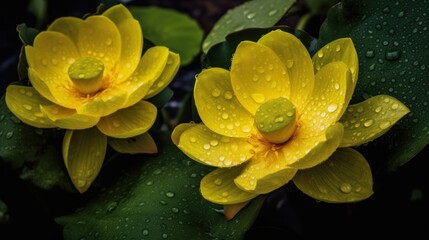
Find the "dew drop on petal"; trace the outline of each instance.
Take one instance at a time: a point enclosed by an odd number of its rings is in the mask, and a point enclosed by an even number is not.
[[[373,125],[374,121],[371,119],[367,120],[366,120],[363,125],[366,127],[369,127]]]
[[[329,105],[327,110],[329,110],[327,111],[331,113],[335,111],[336,111],[336,110],[338,107],[338,105],[334,103],[334,104]]]
[[[24,104],[23,107],[27,110],[32,110],[32,106],[27,104]]]
[[[226,118],[227,120],[229,116],[228,113],[222,113],[222,119],[226,120]]]
[[[350,193],[352,190],[352,186],[348,183],[343,183],[342,185],[341,183],[340,190],[344,193]]]
[[[230,91],[226,91],[224,95],[224,98],[228,100],[231,99],[232,99],[233,96],[231,92]]]
[[[213,88],[212,95],[214,97],[219,97],[221,93],[219,89],[215,88],[214,90]]]
[[[214,181],[214,184],[218,186],[222,184],[222,179],[218,178],[217,177]]]

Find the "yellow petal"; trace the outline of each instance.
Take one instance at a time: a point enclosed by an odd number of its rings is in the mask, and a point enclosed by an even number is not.
[[[76,17],[61,17],[52,22],[49,26],[47,30],[49,31],[53,31],[62,33],[72,40],[73,43],[77,43],[79,36],[79,31],[82,24],[84,24],[84,20]]]
[[[332,62],[340,61],[345,63],[349,68],[352,75],[353,89],[357,82],[359,69],[358,70],[359,65],[357,53],[351,38],[340,38],[329,43],[323,47],[314,55],[312,59],[314,64],[314,71],[316,72],[320,70],[324,66]]]
[[[33,68],[29,68],[28,72],[30,80],[35,89],[44,97],[53,102],[57,104],[67,108],[74,109],[81,105],[84,98],[69,84],[63,85],[52,82],[50,82],[49,78],[42,79],[37,72]]]
[[[253,122],[253,117],[239,102],[232,88],[230,80],[230,75],[229,71],[219,68],[211,68],[202,71],[197,77],[194,89],[194,97],[196,106],[200,117],[206,126],[216,133],[231,137],[246,137],[250,136],[254,121]]]
[[[410,110],[396,98],[386,95],[379,95],[354,105],[350,105],[340,120],[340,122],[345,126],[343,139],[339,147],[357,146],[373,140],[379,137],[389,130],[392,126],[404,116],[410,112]]]
[[[50,119],[54,124],[56,126],[60,128],[76,130],[90,128],[96,125],[100,118],[78,114],[75,110],[61,107],[61,106],[53,104],[48,105],[40,105],[40,111]]]
[[[245,201],[247,202],[243,202],[235,204],[228,204],[224,205],[224,214],[226,218],[228,221],[234,218],[235,215],[249,203],[251,202],[249,201]]]
[[[373,193],[372,187],[373,185],[371,169],[364,157],[360,153],[353,149],[349,148],[343,148],[337,150],[328,160],[321,164],[310,169],[299,171],[294,178],[293,181],[298,188],[303,192],[316,200],[333,203],[357,202],[369,198]]]
[[[350,72],[345,64],[341,62],[334,62],[323,67],[316,75],[314,91],[308,104],[302,114],[300,121],[301,126],[300,131],[302,132],[306,132],[305,135],[311,135],[316,136],[325,131],[327,127],[328,127],[339,120],[348,104],[346,97],[346,90],[352,85]]]
[[[121,53],[117,68],[119,72],[117,82],[121,82],[129,77],[133,72],[137,66],[139,62],[141,56],[143,44],[143,37],[142,30],[138,21],[134,19],[132,15],[129,11],[123,4],[118,4],[108,9],[102,14],[112,20],[117,27],[120,33],[122,45],[121,48]]]
[[[275,30],[260,38],[258,42],[271,48],[278,56],[286,68],[287,69],[291,85],[290,96],[289,100],[299,109],[303,109],[311,95],[313,90],[314,80],[313,62],[306,48],[297,37],[291,34],[280,30]]]
[[[52,96],[51,90],[48,86],[40,77],[36,71],[32,68],[28,68],[28,75],[30,79],[31,84],[36,90],[39,94],[48,100],[55,103],[57,102],[53,95]]]
[[[124,139],[116,138],[108,138],[108,142],[110,146],[118,152],[123,153],[133,154],[142,153],[156,153],[158,152],[157,147],[155,142],[151,136],[148,132],[138,135],[134,137]]]
[[[246,202],[258,196],[258,194],[252,193],[247,192],[242,190],[235,185],[233,180],[241,171],[242,167],[240,165],[239,167],[229,168],[219,168],[211,172],[202,178],[200,185],[200,191],[203,197],[208,200],[214,203],[221,204],[234,204]]]
[[[34,127],[43,128],[52,128],[56,125],[42,113],[40,109],[40,104],[52,104],[42,97],[33,87],[13,85],[9,85],[6,89],[5,100],[7,106],[12,113],[19,119],[23,122]]]
[[[180,137],[183,132],[188,129],[197,125],[194,123],[180,123],[182,124],[178,124],[174,129],[171,135],[171,138],[172,142],[176,145],[178,145],[180,141]]]
[[[51,85],[51,84],[66,85],[69,78],[67,73],[69,65],[76,60],[79,56],[78,50],[72,40],[62,33],[51,31],[43,31],[36,36],[33,46],[27,45],[25,48],[26,56],[29,66],[39,73],[40,77],[45,80],[46,84]]]
[[[166,65],[161,74],[152,84],[145,99],[151,98],[160,92],[166,87],[168,86],[175,76],[179,68],[180,64],[180,59],[179,55],[173,52],[169,52],[169,54]]]
[[[78,113],[84,115],[96,117],[102,117],[106,116],[115,112],[119,109],[124,107],[124,103],[127,99],[127,91],[117,86],[114,86],[109,88],[105,89],[98,93],[94,96],[88,97],[90,98],[81,97],[79,105],[75,107]]]
[[[107,146],[107,137],[98,131],[96,127],[84,130],[67,130],[64,137],[63,144],[63,157],[66,168],[73,183],[77,190],[81,193],[85,192],[90,186],[97,176],[103,164]]]
[[[122,42],[119,30],[113,22],[107,17],[98,15],[94,15],[85,19],[84,23],[80,25],[77,45],[81,57],[95,57],[99,59],[103,62],[106,71],[114,70],[113,68],[120,58]]]
[[[257,156],[250,160],[248,164],[244,168],[240,175],[237,176],[234,181],[238,187],[246,191],[258,194],[263,194],[268,193],[284,185],[290,181],[293,177],[297,171],[297,169],[291,168],[284,164],[285,160],[282,156],[275,152],[271,152],[264,156]]]
[[[123,109],[119,110],[112,114],[105,117],[101,118],[97,126],[100,131],[106,135],[115,138],[128,138],[136,136],[144,133],[148,131],[152,126],[156,118],[157,114],[157,108],[152,104],[145,101],[141,101],[130,107]]]
[[[186,154],[193,159],[203,164],[219,167],[230,167],[239,165],[246,161],[252,157],[251,149],[252,145],[248,143],[246,138],[233,138],[220,135],[212,131],[202,124],[198,124],[185,130],[180,136],[179,142],[177,146]]]
[[[343,136],[344,128],[341,123],[337,123],[327,128],[326,132],[316,137],[300,136],[292,141],[290,141],[290,145],[286,145],[282,150],[284,157],[291,167],[299,169],[311,168],[323,162],[338,148]]]
[[[118,87],[127,91],[129,96],[125,103],[125,107],[133,105],[145,97],[149,91],[150,87],[154,83],[156,79],[160,77],[166,65],[169,56],[169,52],[168,48],[160,46],[149,48],[142,57],[139,64],[137,68],[130,78],[126,81],[122,83]]]
[[[289,97],[290,91],[290,83],[286,68],[276,54],[269,48],[264,45],[248,41],[243,41],[238,46],[234,54],[231,67],[231,80],[233,89],[238,100],[253,116],[257,109],[263,102],[280,97]]]

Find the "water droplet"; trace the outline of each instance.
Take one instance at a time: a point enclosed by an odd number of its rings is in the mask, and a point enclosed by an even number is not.
[[[14,133],[13,131],[8,131],[10,132],[7,132],[5,136],[7,140],[8,139],[12,138],[12,137]]]
[[[168,238],[168,234],[164,233],[162,235],[163,240],[164,239]]]
[[[366,57],[369,58],[373,58],[375,55],[373,50],[368,50],[365,54]]]
[[[271,16],[275,15],[278,11],[279,10],[275,9],[270,11],[269,11],[268,15]]]
[[[222,184],[222,179],[218,178],[217,177],[214,181],[214,184],[218,186]]]
[[[196,138],[194,137],[190,137],[189,141],[190,139],[190,142],[195,143],[196,142]]]
[[[370,120],[365,121],[363,125],[366,127],[370,127],[374,122],[372,119],[368,119]]]
[[[377,113],[379,113],[382,109],[382,107],[378,106],[380,107],[375,108],[374,112],[375,111]]]
[[[294,61],[292,60],[287,60],[286,63],[286,67],[288,68],[292,68],[294,64]]]
[[[175,207],[174,206],[171,210],[173,211],[171,212],[178,213],[179,211],[179,209]]]
[[[145,229],[142,231],[142,235],[146,236],[149,235],[149,230]]]
[[[251,95],[252,99],[257,103],[261,103],[265,101],[265,96],[263,94],[259,93],[255,93]]]
[[[212,95],[214,97],[219,97],[221,93],[221,91],[219,89],[215,88],[214,90],[213,88]]]
[[[224,112],[223,114],[222,112],[222,119],[226,120],[226,118],[227,120],[229,116],[228,113]]]
[[[230,91],[226,91],[224,95],[224,98],[228,100],[231,99],[232,99],[233,96],[231,92]]]
[[[348,183],[343,183],[342,185],[341,183],[340,190],[344,193],[350,193],[352,189],[352,186]]]
[[[31,109],[32,111],[32,106],[27,104],[24,104],[23,106],[25,109],[30,111]]]
[[[393,61],[399,59],[400,57],[401,52],[399,51],[389,51],[385,53],[385,59],[389,61]]]
[[[251,19],[255,17],[256,13],[249,13],[247,16],[248,19]]]
[[[388,121],[387,121],[385,122],[384,122],[379,125],[380,129],[384,130],[390,127],[391,125],[392,124]]]
[[[208,144],[206,144],[202,147],[206,150],[209,150],[210,149],[210,145]]]
[[[241,130],[246,133],[249,133],[251,130],[252,129],[248,126],[242,126]]]
[[[212,140],[211,142],[210,140],[210,145],[213,146],[217,146],[218,145],[218,141],[216,140]]]
[[[146,182],[146,185],[149,186],[153,185],[153,181],[150,180]]]
[[[327,110],[329,111],[327,112],[331,112],[331,113],[335,111],[338,107],[338,105],[334,103],[330,105],[329,105]]]
[[[322,58],[324,55],[323,51],[321,50],[317,52],[317,56],[320,58]]]
[[[174,192],[166,192],[166,194],[165,195],[170,198],[172,198],[176,195],[175,194]]]
[[[400,104],[395,103],[393,105],[392,103],[391,109],[395,110],[398,109],[399,105]]]
[[[337,45],[335,51],[338,52],[341,50],[341,46],[339,45]]]
[[[284,117],[283,116],[279,116],[275,118],[274,121],[274,122],[279,123],[283,122],[284,121]]]
[[[339,86],[340,87],[338,83],[335,83],[334,88],[337,90],[339,90]]]

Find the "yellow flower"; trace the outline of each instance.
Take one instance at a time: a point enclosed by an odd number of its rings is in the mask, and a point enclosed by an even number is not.
[[[397,121],[410,110],[393,97],[382,95],[373,97],[359,104],[348,106],[358,78],[358,57],[351,38],[343,38],[332,42],[322,48],[311,58],[303,44],[294,36],[278,29],[262,36],[257,42],[244,41],[239,44],[234,54],[230,71],[219,68],[205,69],[197,76],[194,91],[195,103],[203,124],[186,123],[178,125],[172,133],[172,140],[183,152],[196,161],[217,168],[201,180],[200,190],[204,198],[212,202],[225,205],[225,214],[229,219],[249,201],[259,195],[268,193],[284,185],[292,180],[301,191],[318,200],[328,202],[347,202],[358,201],[369,197],[372,193],[372,179],[371,170],[363,155],[348,146],[356,146],[370,141],[384,133]]]
[[[25,46],[25,52],[29,67],[28,72],[32,86],[11,85],[7,87],[6,102],[9,109],[21,120],[25,123],[38,128],[60,128],[67,129],[63,141],[63,156],[65,164],[74,185],[81,192],[85,192],[97,176],[102,165],[108,142],[117,152],[130,153],[151,153],[158,152],[155,143],[147,132],[154,123],[157,113],[156,107],[144,99],[154,96],[167,86],[177,72],[179,65],[179,56],[165,47],[158,46],[148,49],[142,57],[143,35],[140,25],[124,5],[119,4],[108,9],[101,15],[88,16],[85,20],[73,17],[63,17],[56,20],[44,31],[37,35],[32,46]]]

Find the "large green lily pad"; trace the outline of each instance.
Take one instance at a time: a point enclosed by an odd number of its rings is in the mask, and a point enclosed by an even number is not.
[[[144,7],[138,6],[130,6],[129,9],[134,16],[139,22],[143,30],[144,37],[148,39],[157,45],[167,46],[170,50],[179,54],[181,61],[181,67],[190,64],[200,51],[200,48],[203,37],[203,31],[197,22],[189,16],[173,9],[168,9],[155,6]]]
[[[405,117],[385,135],[364,147],[367,151],[368,158],[379,161],[383,160],[387,170],[393,171],[409,161],[426,146],[429,140],[429,113],[428,109],[429,95],[428,81],[429,77],[429,33],[428,29],[429,23],[429,2],[425,0],[398,0],[394,1],[386,0],[373,1],[369,0],[344,0],[339,4],[333,7],[328,13],[327,19],[321,27],[318,45],[320,47],[335,39],[342,37],[351,37],[358,52],[359,62],[359,79],[352,101],[356,103],[374,95],[383,94],[394,96],[410,108],[411,113]]]
[[[113,171],[103,170],[101,174],[110,174],[105,180],[110,179],[110,183],[103,183],[104,187],[96,195],[90,203],[75,213],[57,218],[57,222],[64,226],[64,239],[197,239],[242,239],[246,231],[251,225],[258,214],[264,198],[263,196],[256,198],[231,221],[227,221],[222,212],[222,206],[213,204],[202,198],[199,189],[199,183],[202,177],[213,169],[195,162],[184,155],[171,141],[168,134],[164,132],[159,153],[153,156],[145,155],[122,155],[120,159],[116,159],[110,163],[121,164],[121,167],[113,166]],[[154,139],[158,139],[157,134]]]
[[[202,49],[205,54],[214,45],[220,42],[225,41],[225,37],[230,33],[249,28],[263,28],[270,27],[277,23],[293,5],[296,2],[292,0],[272,0],[268,1],[264,0],[251,0],[253,1],[248,1],[230,10],[219,19],[203,41]]]

